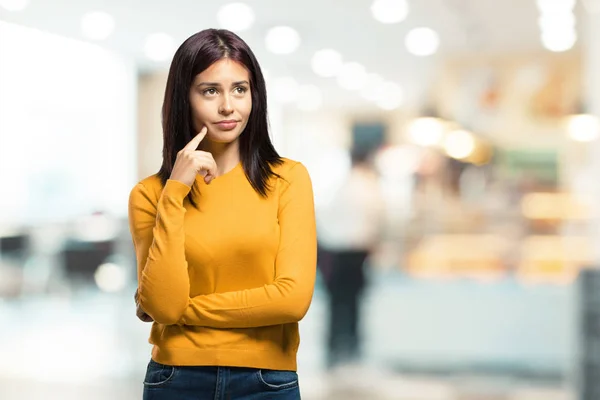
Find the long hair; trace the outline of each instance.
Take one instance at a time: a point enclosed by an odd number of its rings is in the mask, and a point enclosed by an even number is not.
[[[268,194],[270,177],[278,176],[271,168],[283,162],[272,143],[269,134],[266,87],[263,75],[257,59],[247,44],[235,34],[227,30],[207,29],[193,35],[183,42],[176,52],[169,70],[162,109],[163,149],[163,162],[158,174],[164,186],[170,177],[178,152],[198,133],[194,131],[189,93],[194,78],[214,63],[222,59],[227,58],[240,63],[249,71],[252,106],[247,125],[239,138],[240,159],[247,178],[256,192],[265,198]],[[188,197],[191,203],[195,205],[193,187]]]

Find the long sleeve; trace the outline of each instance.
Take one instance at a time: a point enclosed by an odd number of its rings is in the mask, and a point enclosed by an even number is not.
[[[158,200],[153,200],[151,193],[141,182],[132,189],[129,200],[129,219],[130,229],[135,248],[137,263],[139,303],[143,310],[158,323],[175,324],[188,304],[190,286],[185,251],[184,217],[186,211],[182,204],[191,187],[177,181],[168,180]]]
[[[314,203],[312,185],[307,169],[298,162],[285,175],[281,182],[278,212],[278,220],[280,228],[280,241],[275,263],[275,274],[273,283],[261,287],[237,291],[196,296],[190,299],[178,323],[182,325],[193,325],[217,328],[247,328],[282,324],[296,322],[303,318],[311,304],[316,275],[316,233]]]

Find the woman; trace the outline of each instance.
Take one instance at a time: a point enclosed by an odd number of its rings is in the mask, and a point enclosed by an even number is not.
[[[316,274],[316,233],[312,187],[308,172],[302,164],[279,156],[269,139],[265,82],[256,58],[245,42],[229,31],[208,29],[189,37],[176,52],[169,73],[162,112],[164,140],[162,167],[158,173],[143,180],[132,189],[129,204],[129,221],[138,264],[137,314],[144,320],[153,320],[150,338],[153,348],[144,383],[144,399],[300,399],[296,360],[299,341],[298,322],[306,313],[311,302]]]

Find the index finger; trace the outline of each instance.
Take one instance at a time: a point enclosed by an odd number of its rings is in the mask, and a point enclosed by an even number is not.
[[[184,148],[184,150],[188,150],[192,151],[196,150],[198,146],[207,134],[207,128],[205,125],[201,130]]]

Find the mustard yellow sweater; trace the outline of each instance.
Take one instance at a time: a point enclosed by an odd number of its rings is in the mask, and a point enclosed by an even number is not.
[[[284,163],[273,170],[282,177],[272,179],[270,195],[265,199],[256,193],[245,176],[241,163],[208,185],[199,176],[196,180],[200,190],[195,209],[186,198],[191,188],[179,181],[169,180],[163,188],[156,174],[139,182],[131,191],[129,202],[129,221],[137,258],[139,300],[142,307],[153,319],[149,342],[153,345],[152,358],[157,362],[176,365],[247,367],[296,371],[296,355],[299,344],[298,322],[306,313],[311,302],[316,274],[316,232],[312,186],[308,172],[302,164],[285,158]]]

